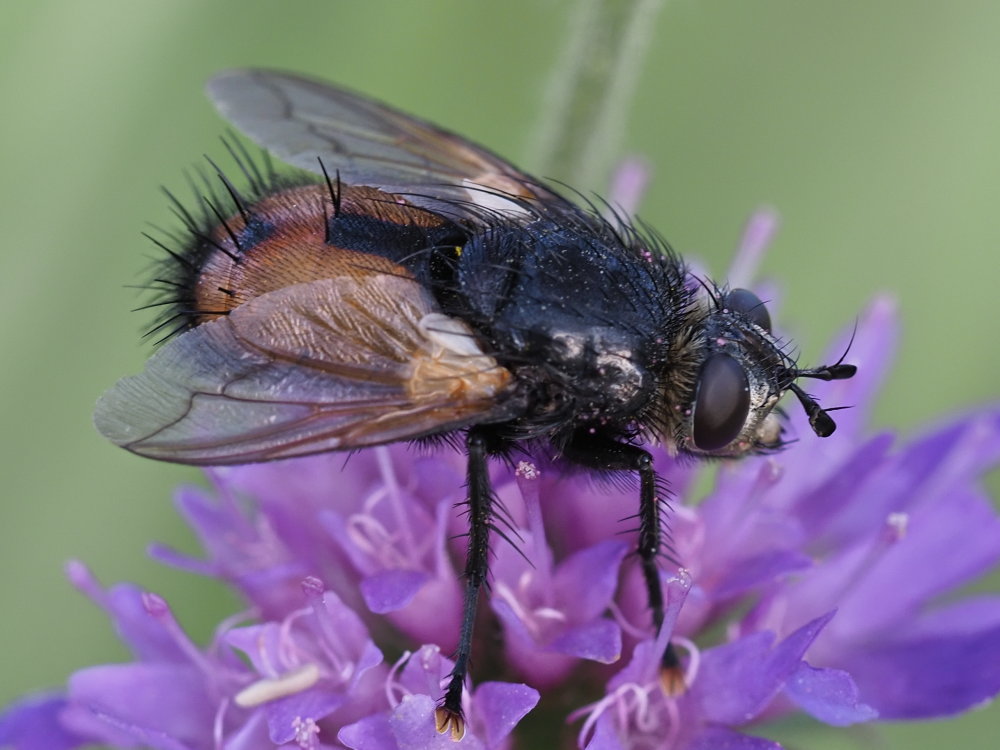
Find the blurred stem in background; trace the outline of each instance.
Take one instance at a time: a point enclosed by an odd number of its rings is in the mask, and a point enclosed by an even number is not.
[[[612,160],[617,155],[645,56],[655,28],[656,17],[665,0],[579,0],[569,21],[566,40],[547,82],[541,114],[525,162],[539,176],[556,178],[584,191],[598,189],[606,184]]]

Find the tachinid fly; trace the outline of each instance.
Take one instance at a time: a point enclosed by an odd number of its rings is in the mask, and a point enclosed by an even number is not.
[[[836,425],[796,383],[797,378],[851,378],[856,368],[842,363],[800,370],[773,336],[767,309],[753,293],[694,278],[663,242],[617,217],[607,220],[461,137],[357,94],[293,74],[237,69],[212,78],[207,91],[219,110],[244,133],[287,163],[320,176],[296,185],[260,171],[235,142],[229,148],[251,187],[246,198],[220,173],[226,201],[205,199],[211,216],[201,223],[177,203],[190,235],[187,250],[170,253],[171,275],[156,282],[167,293],[165,322],[178,330],[149,360],[144,373],[121,380],[100,399],[94,419],[101,433],[132,452],[163,460],[202,465],[246,463],[440,436],[461,437],[466,448],[469,526],[464,616],[454,668],[437,712],[438,729],[457,738],[465,732],[460,700],[468,670],[477,597],[488,575],[490,534],[496,519],[487,461],[533,450],[599,472],[635,472],[639,479],[639,553],[656,628],[663,622],[663,601],[657,563],[662,548],[659,506],[666,492],[641,442],[653,439],[690,456],[733,457],[780,448],[783,434],[774,406],[789,389],[799,398],[817,435],[828,436]],[[663,669],[677,674],[677,656],[668,648]]]

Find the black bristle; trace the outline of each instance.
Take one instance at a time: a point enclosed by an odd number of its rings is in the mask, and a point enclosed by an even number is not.
[[[230,133],[228,138],[224,134],[220,139],[232,159],[244,176],[253,193],[259,196],[268,190],[268,184],[262,176],[255,162],[246,149],[242,142],[234,134]]]
[[[141,233],[163,254],[154,260],[146,283],[135,285],[152,296],[136,310],[162,309],[143,337],[150,338],[165,332],[155,343],[161,343],[197,325],[204,316],[224,314],[228,311],[197,309],[195,305],[195,288],[207,260],[213,253],[222,252],[235,263],[240,262],[241,244],[248,231],[260,231],[253,207],[261,200],[282,190],[316,183],[317,179],[307,174],[279,176],[270,157],[263,151],[255,158],[234,134],[222,137],[223,145],[245,184],[239,189],[212,159],[205,157],[212,171],[211,176],[198,166],[183,173],[199,210],[193,211],[172,191],[164,187],[162,191],[167,198],[170,210],[177,218],[179,229],[163,229],[153,226],[153,233]],[[230,297],[236,297],[236,290],[219,288],[220,292]],[[226,243],[218,239],[220,229],[226,232]],[[231,212],[222,205],[235,207]],[[234,226],[232,216],[238,217]]]

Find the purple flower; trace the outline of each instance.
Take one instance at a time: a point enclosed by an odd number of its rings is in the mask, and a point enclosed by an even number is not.
[[[978,480],[1000,457],[1000,408],[992,407],[946,421],[901,446],[890,434],[868,434],[863,421],[887,367],[896,333],[893,303],[878,298],[860,320],[850,353],[860,372],[853,380],[818,384],[814,390],[825,405],[853,405],[838,415],[839,432],[827,441],[815,440],[800,410],[789,410],[790,434],[803,438],[779,454],[723,464],[712,492],[698,503],[692,496],[697,467],[654,448],[657,468],[671,483],[671,549],[685,569],[665,571],[666,623],[659,634],[651,633],[645,590],[621,519],[635,511],[635,489],[602,483],[549,460],[493,467],[493,480],[510,527],[493,552],[491,591],[475,636],[474,684],[465,693],[468,733],[459,746],[490,749],[538,746],[520,720],[532,710],[543,726],[565,726],[563,745],[605,750],[648,748],[774,748],[776,743],[749,734],[757,724],[800,711],[834,727],[881,719],[922,719],[956,714],[985,702],[1000,692],[1000,596],[951,596],[1000,561],[1000,522]],[[205,555],[197,560],[154,546],[153,557],[176,567],[221,579],[241,593],[248,607],[220,625],[210,644],[191,643],[162,598],[125,583],[104,590],[80,563],[69,565],[69,579],[105,611],[132,654],[132,661],[81,669],[59,693],[26,698],[0,716],[0,745],[21,750],[62,750],[89,744],[174,750],[253,750],[278,747],[424,750],[456,746],[435,728],[434,713],[458,633],[463,520],[453,507],[464,499],[462,457],[444,448],[428,451],[399,445],[367,451],[208,471],[214,491],[182,489],[177,506],[201,539]],[[775,222],[766,215],[753,221],[733,273],[746,280]],[[670,640],[683,656],[688,690],[672,696],[661,686],[660,658]],[[847,346],[847,334],[831,348],[834,361]]]

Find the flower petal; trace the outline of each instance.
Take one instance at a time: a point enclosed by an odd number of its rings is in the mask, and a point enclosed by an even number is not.
[[[1000,629],[1000,595],[985,595],[959,601],[949,606],[940,608],[924,614],[907,629],[907,638],[934,636],[955,636],[965,634],[973,635],[984,630]]]
[[[398,746],[390,724],[390,717],[384,713],[378,713],[364,718],[350,725],[341,728],[337,736],[337,740],[353,750],[398,750]]]
[[[429,574],[415,570],[387,569],[366,577],[361,581],[360,588],[366,604],[373,613],[382,614],[402,609],[412,602],[422,586],[430,580]]]
[[[878,717],[878,712],[860,701],[857,687],[850,675],[845,671],[830,669],[817,669],[803,662],[786,684],[785,692],[798,706],[819,720],[834,726],[843,726],[872,720]]]
[[[398,676],[399,685],[410,693],[421,694],[437,697],[440,691],[442,679],[450,673],[453,667],[453,663],[442,656],[440,648],[433,645],[425,645],[420,648],[406,660]]]
[[[781,750],[782,746],[778,743],[771,740],[738,733],[722,727],[709,727],[700,732],[684,746],[684,750]]]
[[[521,719],[538,703],[540,696],[538,691],[526,685],[502,682],[486,682],[475,689],[474,700],[477,728],[481,727],[482,738],[489,749],[500,746]]]
[[[604,714],[599,717],[594,726],[593,734],[585,746],[584,750],[628,750],[622,743],[615,728],[612,718],[608,714]]]
[[[560,653],[607,664],[614,663],[621,657],[622,649],[621,628],[615,623],[604,618],[599,618],[568,630],[551,642],[550,648]]]
[[[504,639],[505,659],[519,677],[544,688],[550,687],[565,678],[574,666],[573,659],[546,643],[540,643],[533,632],[529,630],[519,613],[514,610],[507,601],[495,597],[491,602],[492,609],[504,628]]]
[[[777,550],[770,552],[764,552],[753,557],[744,559],[731,566],[726,575],[716,582],[712,594],[715,599],[722,600],[732,598],[741,595],[762,585],[772,583],[789,574],[810,568],[813,564],[813,560],[802,552],[788,550]]]
[[[201,738],[211,734],[216,704],[207,693],[204,677],[196,668],[187,665],[134,663],[97,666],[78,671],[70,678],[68,686],[71,705],[65,713],[67,726],[113,745],[128,746],[138,740],[159,748],[197,746]]]
[[[392,733],[399,750],[452,750],[457,746],[449,735],[439,733],[436,728],[434,714],[437,705],[430,697],[423,695],[410,695],[404,697],[392,712],[389,722]],[[483,750],[484,745],[476,736],[467,731],[460,747],[472,750]]]
[[[65,696],[61,694],[41,694],[24,698],[8,707],[0,717],[0,747],[16,750],[70,750],[89,743],[91,739],[72,732],[62,725],[60,717],[67,704]]]
[[[617,540],[607,540],[575,553],[558,565],[552,584],[559,606],[571,622],[581,622],[595,618],[605,611],[613,596],[618,582],[619,565],[629,549],[625,543]]]
[[[757,717],[796,671],[806,650],[834,614],[830,613],[804,625],[775,646],[773,634],[765,631],[753,633],[735,642],[704,651],[700,670],[690,696],[699,703],[701,715],[710,722],[740,726]]]
[[[120,638],[125,642],[136,657],[143,661],[183,661],[185,656],[175,637],[164,628],[162,622],[150,613],[144,591],[133,584],[127,583],[116,584],[105,590],[93,576],[87,567],[80,562],[72,561],[66,566],[66,573],[72,584],[106,612],[111,619]]]
[[[949,716],[980,705],[994,697],[1000,690],[1000,626],[973,634],[963,633],[958,635],[917,638],[904,642],[861,650],[849,655],[841,665],[850,672],[858,686],[861,696],[878,711],[882,719],[914,719]]]
[[[889,630],[916,616],[928,600],[970,581],[984,573],[1000,559],[1000,521],[988,500],[970,489],[955,487],[946,502],[921,507],[909,516],[905,536],[888,550],[858,578],[839,604],[836,631],[841,632],[848,627],[855,633],[872,633]],[[908,585],[900,587],[899,582],[906,580]]]
[[[313,688],[300,693],[269,702],[266,707],[269,735],[272,742],[280,745],[290,742],[295,738],[297,721],[308,719],[318,721],[328,716],[347,701],[347,696],[319,688]]]
[[[279,677],[281,662],[275,657],[279,654],[283,636],[281,627],[278,623],[270,622],[262,625],[251,625],[230,629],[223,637],[224,642],[245,654],[258,674],[265,677]]]

